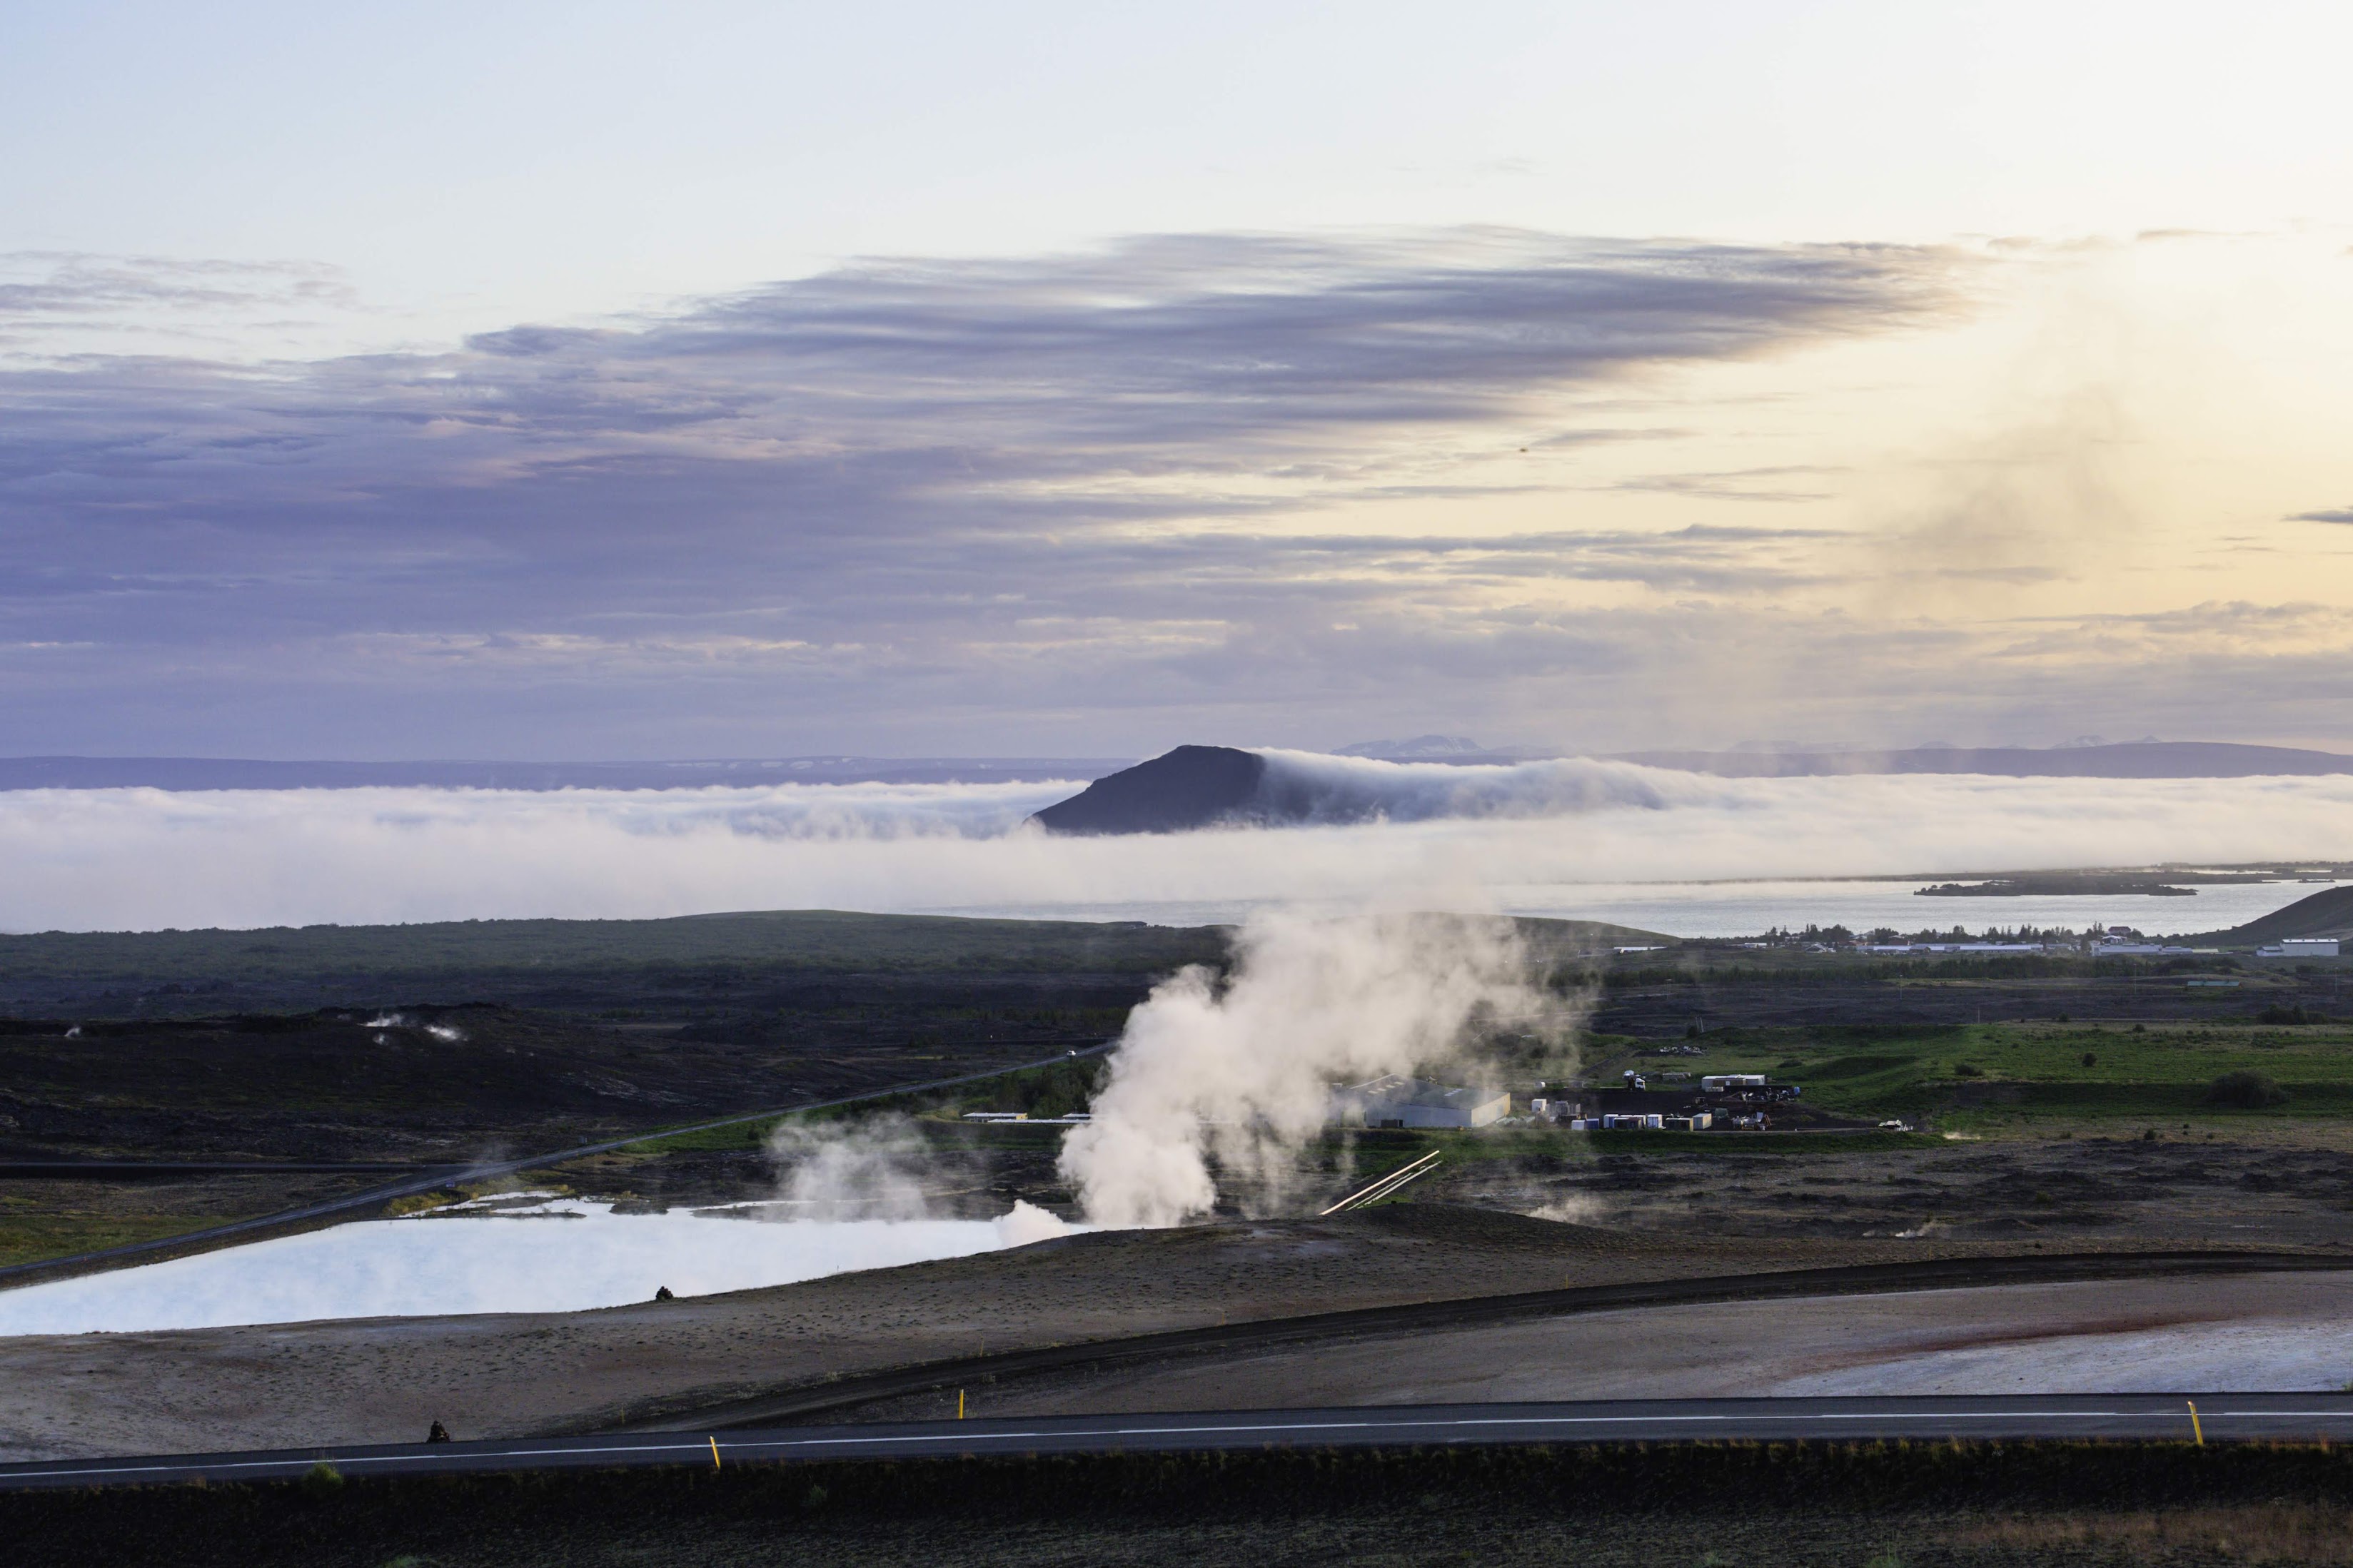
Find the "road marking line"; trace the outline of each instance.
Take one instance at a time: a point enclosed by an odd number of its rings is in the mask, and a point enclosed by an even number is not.
[[[1799,1415],[1766,1412],[1655,1413],[1618,1415],[1544,1415],[1233,1423],[1124,1427],[1025,1428],[975,1433],[967,1426],[951,1431],[734,1440],[739,1450],[853,1448],[943,1443],[960,1445],[1324,1433],[1438,1432],[1482,1428],[1701,1425],[1729,1426],[1768,1425],[1787,1430],[1810,1425],[1867,1422],[1889,1425],[1932,1421],[1946,1428],[2014,1420],[2073,1422],[2162,1417],[2162,1408],[2069,1410],[2008,1407],[1963,1411],[1944,1408],[1816,1412]],[[301,1472],[322,1461],[345,1468],[419,1466],[456,1469],[480,1464],[533,1459],[585,1459],[689,1454],[703,1448],[688,1439],[627,1443],[589,1439],[570,1445],[425,1453],[327,1455],[292,1458],[0,1469],[0,1481],[249,1470]],[[2342,1405],[2312,1408],[2236,1408],[2210,1412],[2221,1419],[2344,1421],[2353,1410]],[[2188,1401],[2197,1438],[2202,1444],[2201,1414]],[[720,1461],[716,1436],[705,1438],[715,1465]]]

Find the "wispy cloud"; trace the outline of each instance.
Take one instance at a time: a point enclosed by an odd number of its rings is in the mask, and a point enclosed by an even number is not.
[[[1805,574],[1770,530],[1328,537],[1301,520],[1344,502],[1445,502],[1537,492],[1543,483],[1510,466],[1431,459],[1431,443],[1498,447],[1495,431],[1525,427],[1520,447],[1658,438],[1658,430],[1560,432],[1559,396],[1675,367],[1749,357],[1933,319],[1968,262],[1935,248],[1599,243],[1504,230],[1311,239],[1258,235],[1155,237],[1080,256],[999,261],[874,263],[591,326],[518,326],[440,352],[237,366],[169,356],[86,358],[0,374],[0,644],[72,644],[84,650],[12,691],[20,732],[113,700],[126,716],[182,680],[204,686],[225,714],[241,681],[322,745],[360,691],[386,725],[427,704],[413,659],[442,662],[429,696],[459,746],[514,734],[529,708],[507,682],[521,654],[556,682],[534,686],[544,743],[576,744],[628,649],[649,650],[635,673],[683,690],[679,649],[707,648],[712,674],[759,663],[783,711],[861,702],[909,713],[955,687],[963,712],[1031,705],[1039,659],[1092,637],[1134,702],[1178,700],[1254,649],[1320,658],[1314,626],[1350,626],[1356,644],[1482,609],[1482,587],[1553,577],[1703,595],[1787,585]],[[19,318],[166,302],[330,300],[339,284],[303,268],[250,273],[68,259],[16,297]],[[1510,622],[1478,629],[1490,647],[1527,634]],[[733,697],[712,690],[713,722],[738,723]]]

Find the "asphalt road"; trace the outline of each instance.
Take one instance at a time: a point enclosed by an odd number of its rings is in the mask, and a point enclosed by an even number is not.
[[[697,1434],[640,1434],[76,1460],[0,1467],[0,1489],[289,1479],[325,1461],[347,1477],[872,1458],[1238,1449],[1758,1440],[2120,1439],[2191,1441],[2353,1439],[2353,1394],[2205,1393],[2182,1394],[1629,1401],[1250,1411],[818,1426]]]
[[[1268,1319],[972,1356],[863,1373],[696,1406],[674,1405],[628,1425],[638,1431],[758,1429],[815,1418],[842,1419],[850,1410],[877,1402],[985,1384],[1002,1385],[1027,1375],[1145,1365],[1191,1356],[1506,1323],[1579,1313],[1734,1300],[1756,1300],[2110,1279],[2344,1271],[2353,1258],[2269,1251],[2071,1254],[1947,1258],[1644,1281],[1406,1303]]]
[[[1112,1042],[1104,1041],[1037,1061],[922,1082],[881,1086],[854,1096],[754,1111],[686,1126],[676,1126],[508,1161],[433,1168],[413,1166],[398,1167],[419,1173],[400,1181],[296,1208],[148,1241],[0,1268],[0,1288],[206,1250],[227,1241],[257,1239],[377,1207],[396,1198],[429,1192],[453,1183],[478,1181],[552,1166],[651,1142],[759,1121],[784,1115],[850,1105],[881,1097],[941,1089],[1103,1053]],[[102,1173],[119,1178],[127,1173],[121,1162]],[[289,1164],[269,1168],[299,1173],[314,1167]]]
[[[414,1174],[425,1172],[441,1173],[452,1168],[447,1164],[431,1165],[415,1162],[325,1162],[71,1160],[64,1161],[0,1161],[0,1178],[74,1180],[175,1179],[216,1175],[263,1175],[290,1173]]]

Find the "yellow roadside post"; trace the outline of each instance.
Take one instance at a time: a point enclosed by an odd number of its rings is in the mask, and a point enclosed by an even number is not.
[[[714,1435],[709,1439],[715,1470],[721,1468],[720,1450]]]
[[[960,1388],[958,1399],[958,1413],[957,1417],[960,1421],[965,1417],[965,1391]]]
[[[2203,1447],[2202,1428],[2194,1401],[2186,1401],[2193,1426],[2193,1433],[2198,1446]]]

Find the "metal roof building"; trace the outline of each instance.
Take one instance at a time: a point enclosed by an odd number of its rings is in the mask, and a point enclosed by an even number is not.
[[[1444,1085],[1431,1080],[1389,1075],[1333,1092],[1329,1120],[1337,1125],[1419,1129],[1473,1128],[1491,1124],[1510,1112],[1510,1095],[1504,1090]]]

